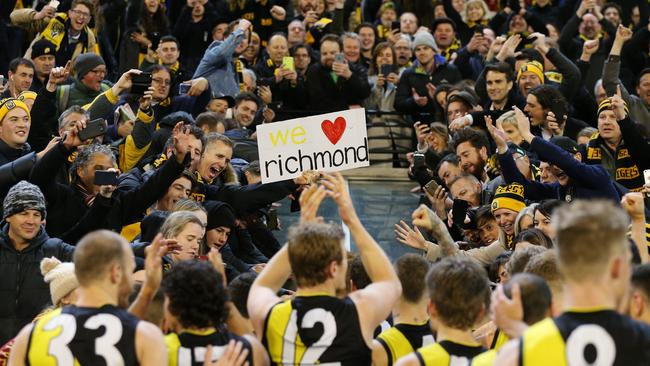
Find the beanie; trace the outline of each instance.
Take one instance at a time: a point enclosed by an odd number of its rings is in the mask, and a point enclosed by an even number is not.
[[[21,92],[17,98],[18,99],[21,101],[29,100],[34,101],[36,98],[38,93],[31,91],[28,90],[26,91]]]
[[[528,72],[532,73],[539,78],[541,84],[544,84],[544,80],[543,65],[537,61],[531,61],[523,65],[518,72],[517,77],[517,81],[520,81],[519,80],[524,73]]]
[[[54,257],[47,258],[47,257],[41,260],[40,266],[41,272],[44,277],[45,282],[49,284],[52,304],[56,306],[60,300],[74,290],[79,287],[79,283],[75,274],[75,270],[74,263],[68,262],[63,263]]]
[[[605,110],[611,110],[612,105],[611,104],[611,99],[607,98],[606,98],[599,104],[598,108],[597,115],[600,115],[601,112]],[[629,110],[627,105],[628,104],[624,102],[624,109],[627,115],[628,113],[629,115]]]
[[[56,46],[51,42],[47,39],[43,38],[33,44],[32,47],[31,59],[33,60],[38,57],[45,55],[55,55],[56,51]]]
[[[515,212],[519,212],[526,206],[524,200],[524,189],[523,185],[517,183],[513,183],[506,186],[499,186],[497,189],[491,204],[491,211],[493,212],[503,208],[511,210]]]
[[[565,136],[555,136],[550,139],[550,142],[554,144],[562,149],[567,152],[572,153],[570,154],[575,154],[579,151],[577,142],[570,138]]]
[[[46,218],[46,210],[45,199],[39,188],[35,185],[23,180],[13,186],[9,191],[3,202],[3,219],[29,209],[40,211],[43,218]]]
[[[77,56],[73,64],[73,68],[76,74],[76,78],[79,80],[89,72],[96,67],[102,65],[106,65],[102,57],[94,53],[85,53]]]
[[[28,117],[31,121],[30,111],[28,107],[22,100],[15,98],[8,98],[0,100],[0,123],[9,111],[15,108],[20,108],[26,111]]]
[[[421,32],[417,32],[414,36],[414,39],[412,45],[413,50],[415,50],[418,46],[423,45],[430,47],[432,49],[437,52],[438,48],[432,35],[432,34],[426,31],[419,31]]]
[[[165,211],[153,211],[144,217],[141,222],[140,226],[141,230],[140,241],[145,242],[152,242],[155,237],[159,232],[164,222],[169,215],[169,212]]]
[[[231,228],[235,226],[235,222],[236,218],[235,213],[231,206],[225,203],[218,201],[207,201],[203,204],[207,212],[208,220],[206,227],[206,231],[207,231],[221,227],[226,227]]]

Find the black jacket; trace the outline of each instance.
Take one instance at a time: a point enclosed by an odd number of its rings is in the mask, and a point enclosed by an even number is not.
[[[139,221],[149,207],[165,194],[172,183],[180,175],[184,168],[184,164],[179,164],[175,158],[170,159],[149,179],[143,184],[127,192],[115,191],[109,201],[97,197],[95,203],[89,208],[84,201],[84,198],[78,187],[57,183],[52,178],[71,153],[61,143],[51,150],[37,163],[32,172],[31,181],[41,189],[48,203],[48,209],[47,230],[50,235],[64,237],[70,242],[75,242],[88,231],[100,229],[106,229],[118,232],[126,225]],[[88,214],[99,218],[82,220]],[[85,223],[85,227],[79,228],[80,222]],[[68,233],[74,229],[75,234]]]
[[[347,80],[342,77],[338,77],[336,84],[330,73],[332,70],[325,68],[320,62],[310,65],[306,75],[308,95],[309,95],[309,109],[314,112],[331,112],[343,110],[348,110],[350,105],[362,105],[364,100],[370,95],[370,87],[365,69],[357,64],[348,64],[353,75]]]
[[[31,150],[30,144],[26,143],[19,149],[15,149],[6,144],[3,140],[0,139],[0,166],[13,161],[29,153]]]
[[[42,227],[39,232],[27,248],[19,252],[14,248],[8,236],[8,224],[5,224],[0,233],[0,280],[0,295],[2,299],[0,303],[0,343],[4,344],[18,333],[22,327],[32,321],[35,316],[51,301],[49,286],[43,279],[40,269],[40,261],[46,257],[55,257],[62,261],[72,261],[74,247],[65,243],[59,239],[49,237]]]

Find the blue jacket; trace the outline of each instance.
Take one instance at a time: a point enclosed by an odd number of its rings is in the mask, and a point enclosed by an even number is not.
[[[568,201],[579,199],[610,199],[620,203],[620,197],[607,171],[601,165],[589,165],[576,160],[572,155],[554,144],[536,136],[531,143],[531,150],[537,153],[541,161],[557,166],[563,170],[571,180],[569,186],[563,186],[556,182],[548,184],[528,180],[521,175],[510,153],[498,154],[503,176],[507,184],[517,182],[523,185],[525,198],[529,200],[538,201],[545,199],[558,199]]]
[[[209,46],[199,64],[192,78],[205,77],[208,81],[213,95],[227,95],[233,97],[240,93],[239,82],[235,66],[233,60],[233,55],[236,48],[243,39],[244,34],[242,30],[237,29],[223,41],[215,41]]]

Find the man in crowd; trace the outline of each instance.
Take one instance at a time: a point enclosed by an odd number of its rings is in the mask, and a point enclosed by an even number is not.
[[[61,113],[71,106],[76,105],[84,106],[92,102],[97,96],[111,88],[109,84],[103,81],[106,75],[106,66],[104,61],[101,56],[94,53],[85,53],[76,57],[73,66],[75,77],[74,81],[72,85],[62,85],[57,88],[57,94],[56,99],[58,112]]]
[[[43,88],[47,85],[50,73],[50,72],[55,66],[56,59],[55,61],[56,48],[53,43],[45,39],[41,39],[32,45],[32,50],[31,59],[34,65],[34,76],[30,90],[40,93]]]
[[[16,58],[10,62],[9,67],[8,80],[6,88],[2,94],[2,98],[16,98],[24,91],[30,90],[34,76],[35,68],[33,63],[31,60],[23,58]]]

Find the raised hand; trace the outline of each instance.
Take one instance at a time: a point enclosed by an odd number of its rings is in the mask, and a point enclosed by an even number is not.
[[[132,85],[132,76],[137,75],[142,73],[142,71],[137,69],[131,69],[121,75],[117,82],[113,85],[112,89],[113,95],[117,96],[126,90],[130,89]]]
[[[401,243],[409,246],[416,249],[422,250],[426,250],[427,248],[425,239],[416,225],[413,229],[404,221],[402,219],[399,224],[395,224],[395,231],[396,239]]]
[[[294,182],[299,185],[309,185],[315,183],[320,177],[321,173],[317,171],[309,170],[308,171],[304,171],[300,176],[294,179]]]
[[[585,60],[583,61],[588,61],[591,57],[591,56],[597,52],[599,48],[600,42],[597,38],[596,40],[588,40],[584,42],[583,46],[581,59]]]
[[[626,118],[627,114],[625,108],[625,103],[622,98],[621,94],[620,83],[617,87],[616,94],[610,97],[612,112],[613,111],[616,117],[617,121],[620,121]]]
[[[553,112],[548,112],[546,119],[546,126],[549,131],[551,131],[552,134],[556,136],[561,135],[562,131],[561,132],[561,127],[556,116],[555,116]]]
[[[322,186],[313,184],[301,193],[299,200],[301,210],[300,211],[300,222],[303,223],[318,221],[317,212],[323,200],[327,194],[326,189]]]
[[[152,293],[158,292],[162,278],[162,257],[168,252],[168,246],[173,242],[175,245],[176,240],[168,240],[163,238],[161,234],[158,234],[149,246],[144,249],[146,254],[144,267],[145,271],[145,279],[143,285]]]
[[[418,144],[423,144],[426,140],[426,138],[430,132],[430,127],[425,124],[419,121],[418,121],[414,124],[416,135],[416,137]]]
[[[517,122],[517,126],[520,133],[525,140],[530,143],[534,137],[530,130],[530,122],[528,118],[518,107],[514,106],[513,109],[515,112]]]
[[[515,51],[521,42],[523,38],[518,34],[514,34],[507,39],[499,52],[496,57],[500,61],[504,61],[509,58],[515,57]]]
[[[327,190],[327,195],[331,197],[336,203],[339,209],[339,214],[343,222],[348,226],[358,220],[346,182],[341,173],[337,172],[331,174],[324,173],[322,182]]]
[[[72,64],[69,60],[64,67],[55,67],[51,69],[48,81],[46,87],[48,91],[53,92],[56,90],[56,87],[66,81],[69,76]]]
[[[624,27],[621,23],[621,25],[619,25],[616,32],[615,41],[626,42],[630,39],[632,38],[633,34],[632,30],[628,28]]]
[[[61,138],[62,144],[69,150],[75,148],[84,144],[84,141],[81,140],[78,135],[80,131],[86,128],[86,121],[83,117],[81,120],[75,122],[73,126],[66,132],[64,134]]]
[[[149,86],[149,88],[139,100],[139,109],[142,111],[147,111],[150,109],[152,100],[153,98],[154,88],[153,86]]]
[[[198,96],[202,94],[208,88],[209,84],[207,80],[208,79],[201,77],[198,78],[190,81],[191,85],[191,86],[187,93],[190,96]]]
[[[286,17],[286,11],[283,7],[276,5],[275,5],[271,8],[270,12],[271,16],[275,19],[279,21],[284,21]]]
[[[420,227],[428,231],[432,231],[432,220],[433,212],[429,208],[424,205],[420,205],[412,214],[412,225],[415,227]]]
[[[185,155],[190,152],[190,145],[189,141],[191,134],[191,127],[186,125],[181,121],[176,124],[172,132],[173,139],[174,143],[174,152],[176,159],[179,164],[182,164],[185,158]]]
[[[508,137],[501,127],[501,123],[500,120],[497,120],[498,127],[494,126],[491,116],[487,115],[484,118],[486,125],[488,131],[492,138],[495,142],[499,153],[504,155],[508,148],[507,143]]]
[[[644,202],[644,198],[642,193],[638,192],[632,192],[627,194],[622,198],[621,205],[632,219],[641,220],[645,220]]]

